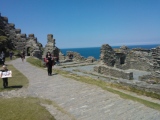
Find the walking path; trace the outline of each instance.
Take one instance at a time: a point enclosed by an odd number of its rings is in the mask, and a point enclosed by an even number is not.
[[[26,62],[22,62],[19,58],[15,60],[10,63],[13,64],[15,68],[22,72],[29,80],[29,85],[27,89],[27,94],[38,97],[48,99],[54,101],[72,116],[67,115],[64,117],[60,116],[62,115],[57,115],[58,113],[55,113],[54,108],[50,107],[51,106],[46,106],[50,113],[58,117],[54,117],[58,120],[66,120],[73,119],[73,117],[77,120],[159,120],[160,116],[160,111],[155,110],[145,106],[142,104],[133,101],[120,98],[118,95],[111,93],[100,88],[96,86],[87,84],[85,83],[79,82],[69,78],[66,78],[58,74],[54,74],[53,76],[48,76],[47,71],[36,67]]]

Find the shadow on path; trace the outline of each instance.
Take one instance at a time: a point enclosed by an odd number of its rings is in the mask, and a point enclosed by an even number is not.
[[[6,88],[22,88],[24,86],[20,85],[17,85],[13,86],[9,86]]]

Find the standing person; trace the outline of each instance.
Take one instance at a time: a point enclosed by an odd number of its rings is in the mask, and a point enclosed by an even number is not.
[[[8,87],[8,78],[2,78],[3,80],[3,87],[6,88]],[[8,71],[7,67],[4,65],[2,66],[2,70],[0,71],[4,72]],[[2,72],[0,76],[1,78],[2,74]]]
[[[49,51],[46,56],[46,62],[48,63],[46,63],[48,70],[47,68],[48,72],[48,76],[51,76],[52,75],[52,71],[53,59]]]
[[[25,58],[25,52],[23,52],[25,51],[21,52],[20,58],[21,56],[22,62],[23,62]]]
[[[23,57],[25,60],[25,51],[23,51]]]
[[[10,60],[12,60],[13,53],[14,52],[10,51],[9,56],[10,56]]]
[[[1,57],[3,66],[5,63],[5,55],[3,51],[2,50]]]

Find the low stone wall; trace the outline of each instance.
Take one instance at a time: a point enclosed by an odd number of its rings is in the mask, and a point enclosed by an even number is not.
[[[99,73],[102,74],[112,76],[117,78],[121,78],[131,80],[133,79],[133,72],[126,72],[126,71],[115,68],[110,67],[106,66],[104,66],[98,65],[100,66],[95,66],[94,69],[94,71]]]
[[[131,58],[127,58],[125,64],[119,65],[120,64],[116,65],[115,64],[116,68],[117,68],[125,70],[129,69],[133,69],[147,71],[152,71],[153,69],[153,68],[149,62],[148,63],[146,59],[141,59],[143,58],[139,59],[141,58],[135,59]]]

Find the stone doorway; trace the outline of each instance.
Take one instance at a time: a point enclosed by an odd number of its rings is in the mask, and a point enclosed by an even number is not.
[[[120,57],[120,64],[125,64],[125,57],[123,56],[124,57]]]
[[[28,47],[27,50],[27,56],[30,56],[31,54],[31,47]]]

